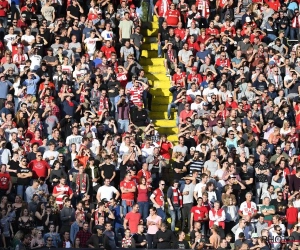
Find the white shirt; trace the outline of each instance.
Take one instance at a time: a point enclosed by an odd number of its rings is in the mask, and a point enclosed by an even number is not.
[[[25,35],[25,34],[21,37],[21,41],[27,41],[25,42],[30,43],[34,41],[35,39],[36,38],[32,35]],[[26,53],[31,49],[31,45],[26,45],[28,46],[24,46],[24,53]]]
[[[103,199],[107,199],[108,201],[112,199],[114,194],[116,194],[118,192],[116,188],[113,186],[108,186],[104,185],[102,186],[98,189],[97,194],[99,193],[101,197],[101,201]]]
[[[71,148],[71,144],[74,143],[76,144],[76,151],[79,151],[81,143],[82,143],[82,136],[80,135],[71,135],[67,137],[66,140],[66,146],[69,146],[70,150]]]
[[[45,159],[53,156],[55,158],[51,160],[49,160],[49,164],[52,165],[53,165],[54,161],[58,159],[57,158],[59,153],[58,151],[54,151],[49,150],[45,151],[43,155],[43,159]]]
[[[40,62],[41,64],[42,57],[38,55],[32,55],[30,56],[31,64],[30,69],[32,70],[36,70],[40,68]]]
[[[194,191],[195,192],[197,192],[197,197],[202,197],[202,188],[206,186],[206,183],[199,182],[201,183],[196,184]]]
[[[87,51],[91,58],[92,59],[93,59],[92,57],[96,49],[96,42],[99,41],[99,38],[95,38],[97,37],[93,38],[89,37],[90,38],[86,38],[84,41],[84,42],[86,45]]]
[[[211,102],[211,96],[214,95],[218,95],[218,90],[215,88],[211,89],[208,87],[209,88],[205,88],[203,92],[203,96],[206,96],[208,102]]]

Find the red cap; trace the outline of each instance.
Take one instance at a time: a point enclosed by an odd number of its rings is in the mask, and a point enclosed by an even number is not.
[[[180,38],[180,35],[178,34],[176,34],[176,37]]]
[[[131,9],[135,9],[136,8],[134,4],[131,4],[130,7]]]
[[[141,102],[139,102],[135,105],[141,107],[143,106],[143,103]]]
[[[195,67],[192,67],[192,71],[197,71],[197,67],[193,66]]]

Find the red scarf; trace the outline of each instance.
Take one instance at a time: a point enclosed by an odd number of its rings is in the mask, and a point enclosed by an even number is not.
[[[105,109],[109,110],[109,105],[108,98],[106,97],[102,97],[101,95],[99,102],[99,112],[103,112],[103,109]]]
[[[99,215],[98,208],[97,210],[96,208],[94,216],[95,224],[96,225],[100,224],[99,223],[98,221]],[[102,214],[101,213],[101,215],[102,215]]]
[[[79,192],[84,193],[86,193],[87,189],[87,184],[86,186],[87,180],[87,176],[84,172],[83,174],[83,178],[82,179],[80,178],[81,174],[77,174],[76,179],[76,192],[78,196]],[[81,190],[80,188],[81,186]]]
[[[183,204],[182,197],[182,196],[180,192],[177,188],[172,187],[173,195],[173,205],[179,205],[181,208]]]
[[[69,106],[72,107],[74,106],[74,103],[71,101],[67,101]]]
[[[84,103],[85,101],[85,95],[82,93],[86,91],[86,89],[82,87],[81,90],[80,99],[80,103]]]
[[[171,50],[168,50],[168,56],[170,60],[170,61],[174,63],[174,56],[173,49],[169,49]]]

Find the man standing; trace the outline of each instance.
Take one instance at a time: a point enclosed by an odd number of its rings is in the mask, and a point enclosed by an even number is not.
[[[5,81],[5,76],[4,74],[0,74],[0,109],[2,109],[3,108],[6,101],[7,95],[9,90],[13,88],[13,84],[10,81],[6,80]]]
[[[130,42],[131,44],[134,48],[135,49],[136,61],[139,62],[141,54],[141,47],[143,43],[143,37],[140,33],[140,31],[141,27],[139,26],[135,28],[135,33],[133,33],[130,37]]]
[[[121,194],[122,192],[121,197],[122,201],[123,213],[124,216],[129,212],[132,210],[132,206],[134,201],[134,198],[136,190],[136,183],[131,179],[131,175],[130,171],[128,171],[123,181],[122,180],[120,184]]]
[[[1,165],[0,180],[0,199],[1,201],[2,196],[6,196],[6,195],[10,194],[12,186],[11,177],[10,179],[10,175],[7,171],[6,173],[6,165],[4,164]]]
[[[161,217],[163,222],[166,220],[166,215],[164,211],[164,195],[163,191],[165,186],[165,182],[164,180],[160,180],[159,183],[159,187],[154,191],[150,197],[151,202],[152,201],[154,208],[155,206],[157,210],[157,214]]]
[[[141,214],[137,211],[139,211],[139,206],[138,204],[134,204],[131,212],[127,213],[125,217],[123,227],[124,225],[124,230],[125,230],[129,227],[131,233],[134,234],[138,232],[138,226],[140,222],[141,218]],[[128,223],[128,227],[127,225]]]
[[[103,199],[109,200],[108,201],[112,199],[114,194],[117,196],[115,198],[117,201],[120,195],[119,191],[113,186],[110,185],[110,179],[106,178],[104,181],[104,185],[99,188],[97,192],[97,198],[98,202],[101,202],[102,198]]]
[[[157,246],[153,248],[162,249],[171,249],[171,243],[173,243],[177,240],[176,239],[172,231],[167,229],[167,225],[164,223],[162,223],[160,230],[156,232],[156,233],[154,236],[154,244]]]
[[[86,248],[88,247],[86,243],[88,239],[91,239],[89,238],[93,235],[87,230],[89,229],[89,225],[88,222],[84,222],[86,223],[83,223],[83,229],[78,232],[77,233],[75,239],[78,238],[80,239],[80,247],[82,248]]]
[[[53,192],[53,196],[56,197],[56,201],[57,205],[61,206],[62,208],[63,202],[63,197],[64,195],[68,195],[69,197],[69,199],[71,199],[73,195],[73,192],[71,188],[67,185],[65,183],[66,180],[65,177],[61,177],[60,179],[60,183],[54,187]]]
[[[261,194],[267,192],[268,184],[268,177],[270,173],[268,164],[266,156],[263,154],[261,154],[259,158],[259,163],[258,161],[255,165],[256,183],[256,200],[255,198],[256,204],[259,204],[259,202]]]
[[[208,228],[206,228],[207,224],[208,218],[209,211],[207,207],[203,205],[203,201],[202,197],[199,197],[197,200],[197,205],[193,207],[192,207],[191,211],[190,226],[190,231],[191,229],[192,231],[194,222],[200,222],[201,224],[201,228],[202,234],[205,234],[206,236]]]
[[[36,159],[31,161],[28,166],[32,171],[34,180],[35,179],[39,179],[37,178],[43,177],[47,180],[49,178],[50,172],[51,170],[49,165],[46,161],[42,159],[42,153],[38,152],[36,154]]]

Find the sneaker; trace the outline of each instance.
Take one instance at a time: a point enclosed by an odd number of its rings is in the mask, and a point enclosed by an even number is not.
[[[168,120],[171,120],[171,116],[168,116]]]
[[[158,58],[161,58],[162,56],[163,55],[158,55]]]

